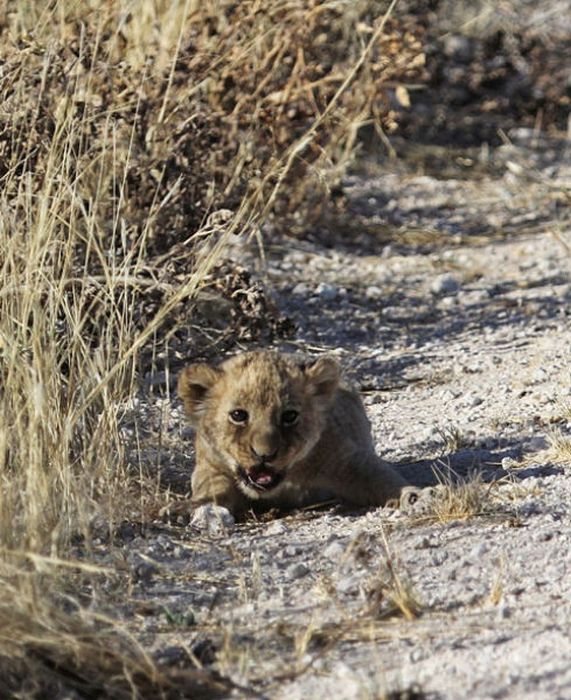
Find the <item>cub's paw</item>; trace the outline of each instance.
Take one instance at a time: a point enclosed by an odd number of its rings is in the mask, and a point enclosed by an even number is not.
[[[398,506],[401,511],[408,514],[421,515],[431,511],[434,507],[437,501],[443,497],[443,486],[439,484],[434,486],[422,487],[408,486],[402,489]]]
[[[194,508],[190,521],[191,526],[205,533],[213,535],[225,534],[233,529],[236,520],[227,508],[211,503],[207,503]]]

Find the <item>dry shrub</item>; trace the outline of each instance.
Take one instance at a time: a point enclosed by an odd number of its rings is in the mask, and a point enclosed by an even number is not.
[[[547,435],[548,446],[546,450],[540,452],[540,456],[548,463],[567,465],[571,463],[571,438],[559,431],[554,431]],[[538,459],[535,455],[530,457],[530,462],[537,462]]]
[[[482,476],[479,472],[475,472],[465,477],[437,468],[435,472],[439,482],[436,486],[428,487],[418,490],[413,488],[410,494],[404,494],[405,507],[413,517],[423,523],[430,522],[438,522],[443,524],[457,520],[465,520],[493,512],[494,504],[491,494],[495,481],[487,484],[483,481]]]
[[[59,592],[57,601],[48,595],[38,579],[37,570],[50,571],[54,563],[35,557],[27,559],[29,571],[25,574],[19,565],[12,568],[6,561],[0,584],[0,696],[4,698],[108,697],[120,700],[140,697],[208,699],[227,696],[232,684],[194,667],[189,659],[189,668],[160,667],[116,620],[78,606],[75,599]]]
[[[445,523],[455,520],[465,520],[483,514],[490,488],[483,483],[479,474],[453,483],[443,484],[433,504],[433,515],[436,522]]]
[[[303,229],[319,215],[327,188],[340,177],[351,156],[360,126],[373,122],[379,131],[395,126],[387,91],[418,76],[424,61],[418,28],[409,20],[381,19],[388,4],[370,0],[266,2],[147,2],[77,3],[60,1],[49,4],[9,2],[0,27],[0,56],[3,79],[0,83],[0,179],[8,208],[21,222],[30,215],[30,201],[46,195],[48,181],[60,201],[62,222],[70,221],[75,239],[65,255],[69,269],[68,292],[83,299],[81,314],[86,331],[95,332],[108,320],[110,302],[120,305],[128,294],[133,321],[140,331],[195,269],[198,244],[211,245],[233,221],[233,232],[250,232],[266,218],[290,230]],[[165,319],[159,334],[201,323],[200,310],[186,295]],[[105,279],[107,265],[123,272],[123,284],[108,300]],[[286,332],[280,319],[273,326],[245,332],[260,338]],[[180,348],[198,341],[183,330],[178,337]],[[216,212],[227,211],[226,220],[219,224]],[[92,279],[88,287],[82,280],[87,269]],[[23,182],[29,199],[20,201]],[[231,299],[231,289],[215,291]],[[61,162],[54,170],[54,156]]]
[[[55,35],[43,44],[20,25],[36,26],[39,17],[11,17],[20,34],[16,47],[4,30],[2,55],[5,74],[18,89],[4,88],[0,140],[3,150],[4,171],[15,168],[40,180],[52,137],[71,114],[74,186],[86,206],[99,208],[93,224],[99,238],[124,255],[139,241],[143,229],[148,230],[146,252],[162,252],[194,235],[211,211],[248,204],[252,217],[268,211],[268,199],[275,203],[281,216],[296,211],[309,196],[315,204],[315,188],[339,177],[352,151],[359,127],[368,120],[391,130],[395,121],[387,99],[387,87],[416,78],[425,60],[414,24],[389,18],[351,82],[339,93],[379,23],[386,4],[366,0],[335,2],[308,0],[237,3],[228,1],[154,3],[156,16],[149,16],[149,2],[137,13],[130,2],[98,3],[55,3],[51,18],[48,9],[41,14]],[[284,184],[277,202],[272,199],[277,181]],[[170,36],[169,52],[163,34]],[[293,149],[297,157],[287,164]]]
[[[196,295],[207,286],[241,300],[234,308],[235,318],[254,317],[256,334],[268,310],[259,294],[247,297],[247,279],[231,272],[213,274],[229,236],[251,230],[275,210],[282,218],[308,201],[314,184],[338,175],[352,149],[359,124],[374,118],[379,128],[392,126],[384,84],[412,76],[423,61],[416,34],[397,21],[380,19],[386,7],[374,2],[235,2],[87,0],[81,3],[56,0],[46,3],[5,2],[0,11],[0,521],[1,563],[0,655],[7,697],[27,677],[31,695],[53,694],[50,682],[94,694],[159,696],[152,690],[140,691],[137,678],[152,689],[154,667],[108,622],[93,623],[79,604],[57,600],[58,579],[10,562],[9,549],[64,556],[71,538],[79,532],[87,537],[95,514],[111,520],[134,515],[138,503],[122,467],[121,403],[133,390],[137,368],[146,351],[153,357],[158,338],[194,321]]]

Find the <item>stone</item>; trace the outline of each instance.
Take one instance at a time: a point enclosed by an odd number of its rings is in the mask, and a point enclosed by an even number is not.
[[[216,535],[225,534],[233,529],[235,524],[235,520],[229,510],[221,506],[209,503],[197,507],[193,514],[189,525],[209,534]]]
[[[448,295],[457,292],[460,288],[460,282],[453,275],[446,273],[435,278],[431,284],[431,290],[434,295]]]
[[[339,291],[338,287],[334,285],[327,283],[321,283],[316,287],[315,293],[322,299],[326,301],[331,301],[338,297]]]
[[[310,571],[308,567],[303,563],[299,562],[291,565],[286,569],[286,577],[290,580],[295,580],[303,577],[307,575]]]

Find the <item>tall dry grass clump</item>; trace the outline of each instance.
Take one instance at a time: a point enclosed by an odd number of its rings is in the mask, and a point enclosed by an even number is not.
[[[0,12],[0,548],[0,669],[12,668],[6,695],[28,674],[28,697],[66,687],[86,689],[76,675],[87,657],[93,692],[132,694],[169,685],[142,651],[110,623],[60,599],[57,557],[64,557],[71,538],[78,533],[88,537],[92,516],[102,513],[109,522],[133,513],[121,464],[120,403],[132,392],[142,351],[173,324],[172,310],[183,308],[191,315],[193,298],[220,257],[227,235],[245,234],[270,215],[284,220],[314,200],[318,182],[325,188],[349,160],[360,124],[373,120],[380,130],[392,126],[385,85],[410,77],[423,61],[419,43],[412,29],[383,14],[388,6],[374,1],[217,2],[58,0],[53,2],[5,3]],[[52,557],[49,567],[38,565],[38,555]]]

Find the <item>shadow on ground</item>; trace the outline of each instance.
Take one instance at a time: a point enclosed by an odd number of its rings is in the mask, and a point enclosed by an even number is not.
[[[544,466],[536,465],[515,470],[506,470],[502,465],[504,459],[518,461],[522,456],[522,446],[515,446],[499,450],[474,449],[464,448],[442,457],[422,460],[413,462],[407,461],[395,464],[396,469],[413,485],[418,487],[431,486],[441,483],[456,483],[471,477],[478,476],[486,483],[490,483],[510,474],[519,480],[562,473],[562,469],[548,464]]]

